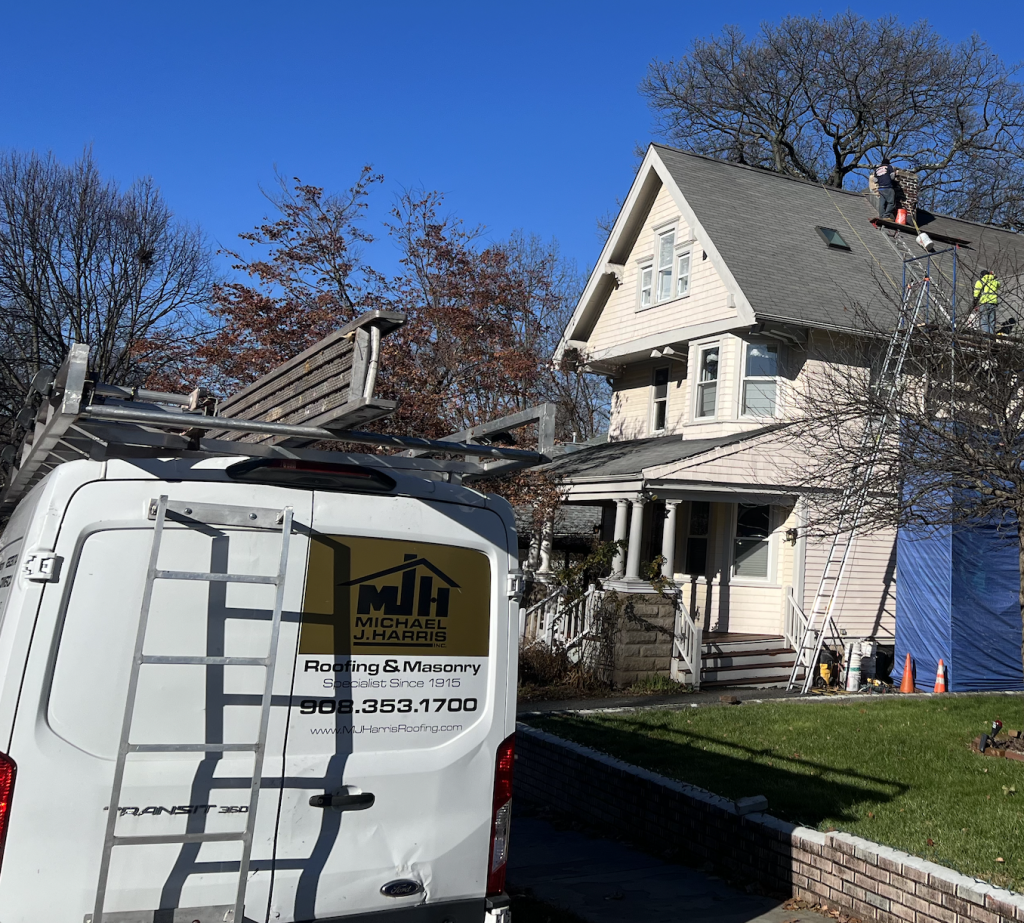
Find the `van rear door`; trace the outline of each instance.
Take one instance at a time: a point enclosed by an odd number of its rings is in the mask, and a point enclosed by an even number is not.
[[[285,753],[285,784],[276,851],[272,919],[303,921],[409,908],[420,921],[480,922],[484,914],[496,750],[512,729],[507,724],[509,661],[508,536],[502,518],[485,506],[404,498],[317,493]]]
[[[282,544],[281,524],[251,527],[249,517],[291,506],[296,516],[284,586],[284,617],[279,644],[283,666],[276,673],[246,899],[247,917],[264,921],[271,887],[274,831],[279,807],[285,725],[307,557],[313,493],[264,485],[141,480],[91,482],[78,489],[64,514],[55,550],[62,563],[58,581],[44,585],[9,751],[18,767],[0,884],[0,915],[5,923],[90,920],[94,912],[122,722],[154,531],[150,504],[165,493],[180,510],[232,506],[240,521],[237,525],[167,522],[157,566],[170,571],[271,577],[279,572]],[[116,809],[115,836],[145,838],[112,848],[103,906],[107,923],[163,919],[157,909],[191,908],[173,918],[218,923],[232,918],[242,845],[234,836],[246,827],[255,756],[249,744],[257,738],[265,671],[257,665],[219,665],[210,658],[261,658],[267,656],[276,588],[267,582],[231,583],[213,579],[157,579],[143,653],[152,660],[141,669],[130,739],[133,745]],[[161,658],[195,660],[192,664],[153,662]]]

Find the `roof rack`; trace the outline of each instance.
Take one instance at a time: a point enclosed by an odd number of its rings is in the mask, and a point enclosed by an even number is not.
[[[490,433],[496,428],[537,422],[539,452],[467,441],[480,434],[471,430],[440,440],[348,428],[392,413],[398,402],[374,398],[381,338],[404,323],[404,315],[372,310],[219,405],[205,389],[179,394],[105,384],[92,379],[88,368],[89,345],[76,343],[56,374],[46,368],[35,376],[16,425],[25,434],[19,447],[8,445],[0,455],[6,485],[0,497],[0,516],[6,517],[31,487],[62,462],[78,459],[239,456],[341,461],[355,461],[447,480],[490,477],[550,461],[544,450],[551,451],[555,405],[547,404],[476,429]],[[394,448],[401,454],[371,456],[303,447],[325,442]]]

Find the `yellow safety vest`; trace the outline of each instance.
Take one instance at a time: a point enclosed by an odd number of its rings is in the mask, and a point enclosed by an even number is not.
[[[1001,283],[991,274],[987,274],[974,283],[974,297],[976,301],[982,304],[994,304],[998,303],[998,291]]]

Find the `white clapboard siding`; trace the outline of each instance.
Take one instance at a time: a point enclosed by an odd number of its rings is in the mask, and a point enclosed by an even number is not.
[[[888,529],[882,531],[858,535],[841,589],[833,610],[839,629],[845,629],[848,638],[875,637],[881,639],[892,639],[895,629],[895,595],[896,591],[895,550],[896,530]],[[809,613],[830,545],[828,540],[808,538],[807,548],[804,609]]]
[[[726,287],[709,260],[702,259],[703,249],[699,240],[692,244],[690,294],[639,312],[639,261],[655,256],[655,228],[662,230],[675,222],[677,242],[686,241],[691,235],[691,230],[682,218],[669,190],[664,185],[659,192],[625,264],[623,277],[618,287],[610,296],[588,339],[587,351],[594,352],[614,347],[634,339],[665,331],[737,316],[736,308],[730,305]]]
[[[750,585],[740,585],[733,583],[729,588],[729,612],[727,631],[750,634],[761,634],[780,635],[782,631],[782,613],[783,591],[782,587],[773,585],[760,586]]]

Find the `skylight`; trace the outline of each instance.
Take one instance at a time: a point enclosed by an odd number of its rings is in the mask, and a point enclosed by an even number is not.
[[[817,226],[816,229],[818,233],[822,238],[830,249],[836,249],[850,251],[850,246],[843,238],[837,230],[825,227]]]

